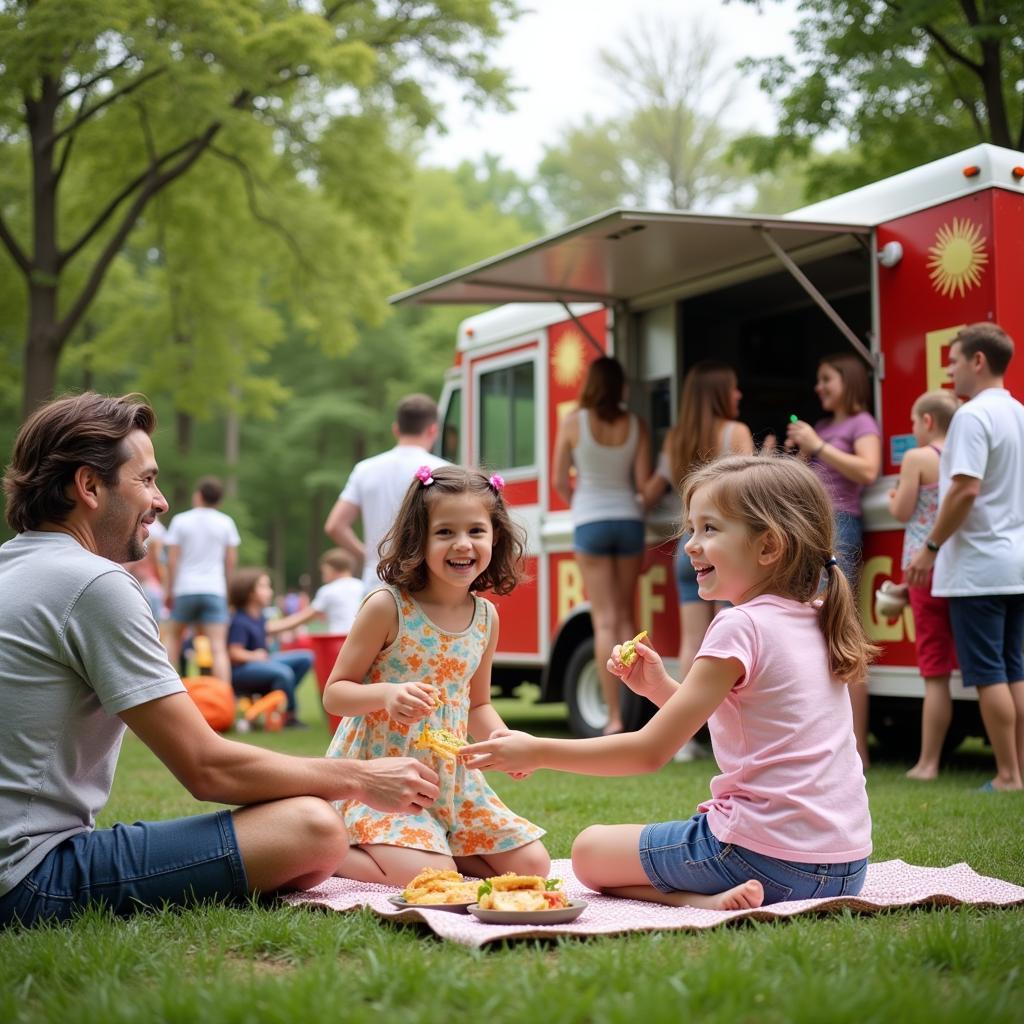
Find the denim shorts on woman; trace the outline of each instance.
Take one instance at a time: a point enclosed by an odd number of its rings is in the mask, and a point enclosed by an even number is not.
[[[677,598],[679,604],[696,603],[700,602],[699,590],[696,571],[693,567],[691,559],[684,549],[693,534],[685,533],[680,539],[676,548],[674,556],[674,571],[677,588]]]
[[[574,528],[574,548],[576,552],[590,555],[603,556],[632,557],[643,554],[645,547],[645,526],[643,520],[604,520],[579,525]]]
[[[698,813],[689,820],[650,824],[644,827],[640,840],[640,859],[647,877],[655,888],[663,892],[719,893],[750,880],[758,880],[764,888],[764,905],[793,900],[857,895],[861,891],[867,870],[867,860],[827,864],[800,863],[769,857],[732,844],[721,844],[709,830],[706,814]]]
[[[18,923],[29,927],[45,920],[62,921],[89,905],[99,905],[122,917],[150,907],[191,904],[204,900],[236,901],[245,898],[249,890],[230,812],[225,810],[192,817],[158,822],[139,822],[81,833],[59,843],[25,879],[0,898],[0,927]]]

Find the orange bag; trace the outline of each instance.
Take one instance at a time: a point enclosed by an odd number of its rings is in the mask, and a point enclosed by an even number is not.
[[[207,722],[215,731],[226,732],[232,728],[235,718],[235,696],[230,684],[212,676],[203,675],[196,677],[191,677],[182,679],[187,691]]]

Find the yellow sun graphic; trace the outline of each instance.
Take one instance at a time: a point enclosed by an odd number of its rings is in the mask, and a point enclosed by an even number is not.
[[[585,352],[583,339],[577,331],[567,331],[557,342],[551,358],[554,377],[557,384],[563,387],[571,387],[580,380],[584,367],[584,356]]]
[[[979,282],[988,257],[984,247],[986,240],[979,225],[966,218],[954,218],[951,225],[945,224],[937,231],[935,244],[929,247],[928,267],[931,280],[939,292],[948,297],[958,293],[961,298],[967,289],[975,287]]]

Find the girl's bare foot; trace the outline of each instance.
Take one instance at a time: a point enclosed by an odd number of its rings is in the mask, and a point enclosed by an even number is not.
[[[905,773],[905,777],[920,781],[934,781],[938,776],[938,769],[917,764]]]
[[[677,906],[688,906],[716,910],[735,910],[759,907],[763,903],[764,893],[762,884],[755,880],[749,880],[726,891],[715,894],[702,894],[687,892],[675,892],[662,895],[661,902]]]

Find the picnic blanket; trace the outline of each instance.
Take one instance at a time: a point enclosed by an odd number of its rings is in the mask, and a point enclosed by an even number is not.
[[[498,941],[540,937],[613,935],[637,931],[706,929],[741,919],[769,920],[846,908],[865,914],[896,907],[970,904],[988,907],[1008,907],[1024,904],[1024,887],[978,874],[964,862],[943,868],[922,867],[895,860],[869,864],[864,888],[858,896],[790,901],[759,908],[725,911],[671,907],[595,894],[575,880],[569,860],[553,860],[549,876],[561,878],[569,899],[586,899],[589,905],[575,922],[559,925],[486,925],[467,913],[394,907],[387,899],[397,893],[393,888],[332,877],[313,889],[284,897],[286,903],[348,912],[365,906],[386,919],[427,924],[437,936],[472,948]]]

